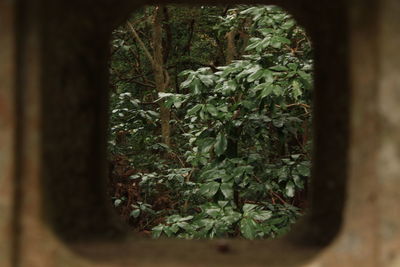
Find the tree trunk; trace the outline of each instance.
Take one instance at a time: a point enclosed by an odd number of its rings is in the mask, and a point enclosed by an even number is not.
[[[155,9],[153,24],[153,55],[154,63],[153,67],[157,92],[161,93],[166,92],[166,90],[169,85],[169,77],[167,71],[164,70],[164,60],[163,53],[162,34],[162,30],[163,10],[161,6],[157,6]],[[164,106],[164,101],[160,101],[160,114],[161,128],[162,142],[169,146],[171,145],[170,138],[170,109]]]
[[[232,30],[226,34],[227,42],[226,60],[226,64],[230,64],[235,58],[237,55],[236,47],[235,42],[235,37],[237,32],[236,30]]]
[[[227,134],[227,143],[226,158],[234,158],[238,157],[238,141],[240,137],[240,129],[233,126]],[[232,30],[226,34],[227,41],[226,60],[226,64],[231,64],[233,60],[237,57],[237,51],[236,47],[235,38],[237,31],[236,30]],[[241,207],[239,190],[237,188],[233,188],[234,194],[234,202],[237,207]]]

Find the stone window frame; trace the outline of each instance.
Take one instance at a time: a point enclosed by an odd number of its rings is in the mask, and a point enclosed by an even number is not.
[[[106,61],[108,57],[109,36],[115,24],[109,26],[107,30],[97,28],[95,22],[87,20],[88,28],[76,33],[76,28],[61,30],[63,26],[72,27],[56,20],[48,35],[49,41],[44,44],[52,44],[45,50],[55,52],[52,56],[48,55],[44,57],[44,72],[51,75],[45,79],[50,84],[44,87],[43,112],[47,116],[43,122],[44,135],[43,160],[47,165],[44,172],[45,204],[49,221],[55,232],[66,241],[87,240],[111,237],[121,235],[121,227],[116,227],[114,214],[110,210],[109,200],[105,199],[106,163],[105,153],[107,104],[108,100]],[[330,242],[340,228],[344,198],[345,165],[347,161],[348,119],[345,111],[348,107],[348,81],[346,67],[346,33],[343,29],[346,25],[345,20],[340,21],[337,16],[341,10],[322,10],[317,14],[313,14],[313,18],[319,17],[319,27],[329,27],[315,36],[314,28],[301,11],[289,9],[310,34],[315,48],[315,72],[314,127],[314,148],[310,206],[310,210],[300,224],[283,242],[322,247]],[[118,20],[126,17],[134,10],[130,9],[124,16],[118,15]],[[336,38],[344,41],[340,46],[335,43]],[[151,246],[162,246],[159,240]],[[331,23],[332,16],[340,23]],[[60,47],[56,51],[51,47],[55,44]],[[65,37],[65,32],[76,35]],[[63,156],[58,156],[59,151],[63,151]],[[70,55],[66,62],[65,53]],[[103,184],[98,184],[101,176]],[[182,241],[175,240],[171,245]],[[326,49],[331,52],[326,56]],[[324,41],[324,47],[319,46]],[[323,87],[324,94],[320,94]],[[97,44],[92,42],[97,39]],[[331,101],[335,97],[337,101]]]

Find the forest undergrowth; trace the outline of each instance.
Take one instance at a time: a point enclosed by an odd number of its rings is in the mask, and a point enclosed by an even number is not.
[[[313,66],[311,42],[304,29],[296,23],[292,16],[277,6],[185,6],[169,5],[144,7],[130,17],[128,21],[113,32],[111,44],[110,77],[111,104],[110,115],[109,150],[110,154],[109,193],[113,205],[124,221],[136,232],[155,238],[163,236],[189,239],[241,237],[251,239],[276,237],[287,233],[292,225],[305,211],[311,163],[311,105],[313,81]]]

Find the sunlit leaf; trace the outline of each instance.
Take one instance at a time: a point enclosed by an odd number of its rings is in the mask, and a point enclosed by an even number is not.
[[[209,182],[204,184],[203,184],[200,189],[200,193],[205,196],[209,198],[213,197],[218,191],[220,187],[220,183],[216,182]]]
[[[217,156],[220,156],[226,151],[227,147],[227,139],[225,134],[221,132],[217,135],[215,147],[215,152]]]
[[[227,199],[233,199],[233,184],[231,183],[222,183],[220,189],[221,187],[221,191],[226,198]]]

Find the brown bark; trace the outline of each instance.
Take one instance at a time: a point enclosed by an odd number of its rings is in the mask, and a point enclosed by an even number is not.
[[[236,58],[237,54],[235,42],[235,36],[237,32],[236,30],[232,30],[226,34],[227,42],[226,60],[226,64],[229,64]]]
[[[241,30],[239,31],[241,42],[241,47],[239,53],[240,55],[238,56],[242,56],[245,52],[245,50],[249,43],[250,36],[246,30],[245,29],[251,26],[252,20],[249,18],[247,18],[244,23]]]
[[[162,30],[163,10],[161,6],[157,6],[155,10],[153,22],[153,37],[152,35],[153,43],[153,57],[154,65],[153,63],[154,74],[157,92],[161,93],[165,92],[169,84],[169,79],[168,72],[164,68],[163,48],[162,39]],[[170,138],[170,109],[164,106],[164,101],[160,101],[160,114],[161,128],[162,142],[169,146],[171,145]]]
[[[164,49],[163,54],[164,62],[168,62],[169,57],[171,49],[172,41],[172,33],[170,25],[170,18],[168,8],[165,6],[162,7],[163,13],[163,21],[162,25],[164,30],[166,34],[166,39],[164,43],[163,44]]]
[[[163,22],[165,11],[161,6],[156,6],[153,18],[153,31],[152,35],[153,51],[153,56],[149,51],[144,43],[141,39],[131,23],[128,22],[127,24],[135,38],[144,51],[150,62],[152,66],[154,73],[155,85],[157,93],[161,93],[166,92],[170,82],[168,72],[164,66],[163,44],[163,40],[162,36],[163,32]],[[160,113],[161,134],[163,143],[169,146],[171,145],[170,138],[170,109],[164,106],[164,101],[159,101]]]
[[[239,58],[243,55],[248,44],[250,35],[246,32],[245,28],[249,26],[250,25],[252,21],[248,19],[247,19],[242,27],[238,29],[234,29],[230,31],[226,34],[227,43],[226,60],[226,64],[230,64],[234,59]]]

